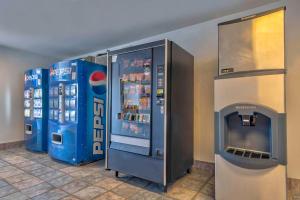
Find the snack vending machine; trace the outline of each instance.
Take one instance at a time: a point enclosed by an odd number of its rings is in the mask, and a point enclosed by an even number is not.
[[[109,96],[108,100],[107,147],[106,168],[115,171],[117,177],[119,172],[143,178],[160,184],[166,189],[167,184],[188,172],[193,164],[193,78],[193,56],[173,42],[164,40],[110,52],[108,52],[108,81],[109,79],[108,92]]]
[[[24,121],[25,145],[28,150],[42,152],[47,152],[47,144],[48,122],[48,69],[37,68],[26,71],[24,75]]]
[[[105,127],[106,119],[105,115],[106,97],[106,66],[85,61],[78,59],[79,60],[66,61],[60,62],[51,66],[50,71],[49,94],[49,154],[52,158],[77,165],[78,164],[91,162],[96,160],[103,159],[105,155]]]

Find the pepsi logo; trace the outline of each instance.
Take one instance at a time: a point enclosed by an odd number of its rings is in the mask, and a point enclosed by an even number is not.
[[[38,79],[38,75],[36,74],[31,75],[27,75],[25,74],[24,80],[27,81],[32,81]]]
[[[97,94],[102,94],[106,92],[106,74],[104,72],[100,71],[96,71],[94,72],[90,75],[89,82],[92,87],[93,91]]]

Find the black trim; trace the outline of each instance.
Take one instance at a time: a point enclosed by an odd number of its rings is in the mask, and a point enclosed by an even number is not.
[[[165,44],[165,40],[161,40],[153,42],[152,42],[140,45],[135,46],[134,44],[134,46],[130,46],[126,48],[123,48],[119,50],[112,51],[108,51],[108,55],[110,56],[119,54],[123,54],[132,52],[139,51],[145,49],[147,49],[159,46],[164,46]]]
[[[222,79],[237,78],[244,77],[261,76],[267,75],[282,74],[286,74],[286,69],[268,69],[266,70],[256,70],[246,71],[230,73],[221,75],[215,77],[215,80]]]

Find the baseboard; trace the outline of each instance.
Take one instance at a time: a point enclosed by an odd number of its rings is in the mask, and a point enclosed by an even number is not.
[[[214,174],[215,169],[215,165],[216,164],[207,162],[196,160],[194,160],[194,163],[193,168],[204,170],[208,171]]]
[[[12,148],[22,147],[24,145],[24,141],[17,141],[15,142],[1,143],[0,144],[0,150],[4,150]]]

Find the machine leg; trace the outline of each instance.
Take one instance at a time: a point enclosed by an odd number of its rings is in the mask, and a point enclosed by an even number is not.
[[[117,171],[115,171],[115,177],[118,177],[119,176],[119,172]]]
[[[192,172],[191,168],[188,168],[187,170],[187,174],[191,174],[191,170]]]
[[[167,188],[168,190],[167,185],[165,186],[163,185],[162,188],[164,193],[167,193]]]

